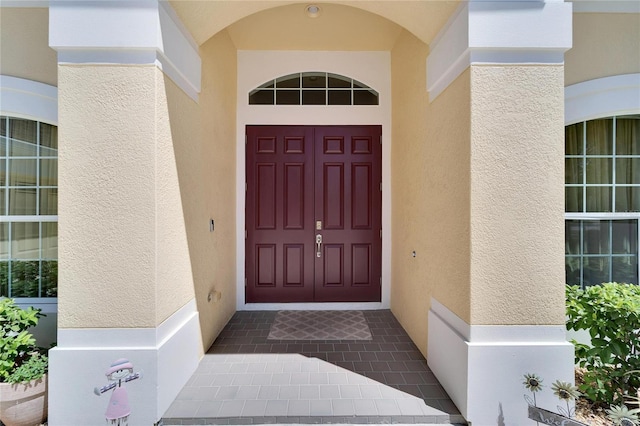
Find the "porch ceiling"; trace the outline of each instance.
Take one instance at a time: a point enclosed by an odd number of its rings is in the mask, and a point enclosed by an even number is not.
[[[292,0],[169,0],[172,6],[198,44],[201,45],[218,32],[245,18],[257,13],[284,6],[291,6],[282,10],[283,14],[270,13],[265,16],[275,20],[273,28],[277,28],[280,33],[289,35],[290,40],[299,37],[301,28],[309,28],[303,24],[311,21],[304,14],[304,6],[310,3],[327,6],[328,11],[341,6],[350,6],[374,15],[363,18],[378,26],[368,25],[360,28],[376,28],[376,33],[383,32],[379,39],[386,37],[386,42],[380,44],[379,49],[387,48],[390,39],[396,40],[393,34],[399,34],[399,28],[389,23],[380,26],[385,19],[410,32],[425,43],[430,44],[455,10],[460,0],[422,0],[386,0],[382,1],[370,0],[354,0],[348,1],[326,0],[319,2],[306,1],[302,3]],[[237,35],[233,41],[245,45],[251,34],[246,34],[241,37]],[[339,20],[325,26],[337,29],[342,27]],[[299,14],[300,19],[288,19],[294,11]],[[331,17],[323,14],[319,19]],[[291,5],[300,6],[298,10]],[[242,33],[249,27],[245,26]],[[248,47],[236,46],[241,49]],[[350,8],[344,8],[345,13]]]

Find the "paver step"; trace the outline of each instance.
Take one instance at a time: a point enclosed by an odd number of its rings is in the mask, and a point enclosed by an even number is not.
[[[327,362],[297,354],[206,354],[196,372],[164,415],[163,425],[220,424],[360,424],[450,424],[462,420],[425,404],[424,400]]]

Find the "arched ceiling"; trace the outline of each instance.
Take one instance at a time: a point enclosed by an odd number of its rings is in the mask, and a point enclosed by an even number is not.
[[[229,27],[231,35],[235,42],[242,45],[249,43],[256,49],[262,48],[253,44],[261,40],[250,33],[259,19],[263,22],[268,22],[283,33],[289,34],[290,41],[300,34],[314,25],[321,25],[323,19],[326,21],[323,26],[343,30],[354,15],[353,8],[369,13],[360,13],[359,20],[367,21],[367,25],[360,25],[360,28],[367,28],[380,43],[378,49],[384,49],[395,32],[399,33],[400,27],[405,29],[427,44],[431,43],[433,39],[454,12],[460,0],[354,0],[346,1],[328,0],[321,2],[298,2],[294,0],[169,0],[172,6],[198,44],[201,45],[218,32]],[[319,5],[323,9],[319,18],[310,18],[305,15],[305,6],[311,3]],[[340,10],[340,6],[351,6],[342,8],[343,14],[332,13]],[[366,46],[354,46],[353,49],[366,49]],[[361,35],[361,40],[366,40],[369,36]],[[278,43],[276,35],[271,44]],[[344,50],[349,50],[350,46],[343,46]],[[306,44],[308,49],[317,48]],[[276,48],[269,45],[263,48]],[[233,26],[237,21],[239,25]],[[332,35],[337,39],[337,34]]]

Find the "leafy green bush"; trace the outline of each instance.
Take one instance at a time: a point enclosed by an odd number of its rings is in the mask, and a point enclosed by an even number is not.
[[[604,404],[621,403],[626,395],[634,395],[640,387],[640,375],[626,373],[640,369],[640,286],[628,284],[606,283],[600,286],[591,286],[583,290],[576,286],[567,286],[566,292],[567,300],[567,330],[588,330],[591,338],[591,346],[575,342],[576,363],[587,370],[584,376],[585,383],[579,387],[585,396],[594,402]]]
[[[48,366],[48,357],[37,352],[33,352],[29,358],[11,373],[7,378],[7,382],[14,383],[27,382],[42,377],[47,372]]]
[[[27,362],[33,357],[39,356],[38,349],[35,344],[35,340],[28,330],[30,327],[35,326],[42,315],[38,309],[31,308],[25,309],[18,307],[12,299],[2,298],[0,301],[0,382],[8,382],[12,374],[22,365]],[[42,377],[37,375],[27,380]]]

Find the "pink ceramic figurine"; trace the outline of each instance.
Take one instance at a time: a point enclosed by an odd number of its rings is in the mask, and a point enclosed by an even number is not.
[[[107,391],[113,389],[105,415],[107,424],[117,426],[128,426],[128,418],[131,412],[126,389],[122,384],[142,377],[140,373],[133,374],[133,364],[123,357],[112,363],[110,367],[106,370],[105,374],[112,383],[102,387],[94,389],[94,393],[98,396]]]

